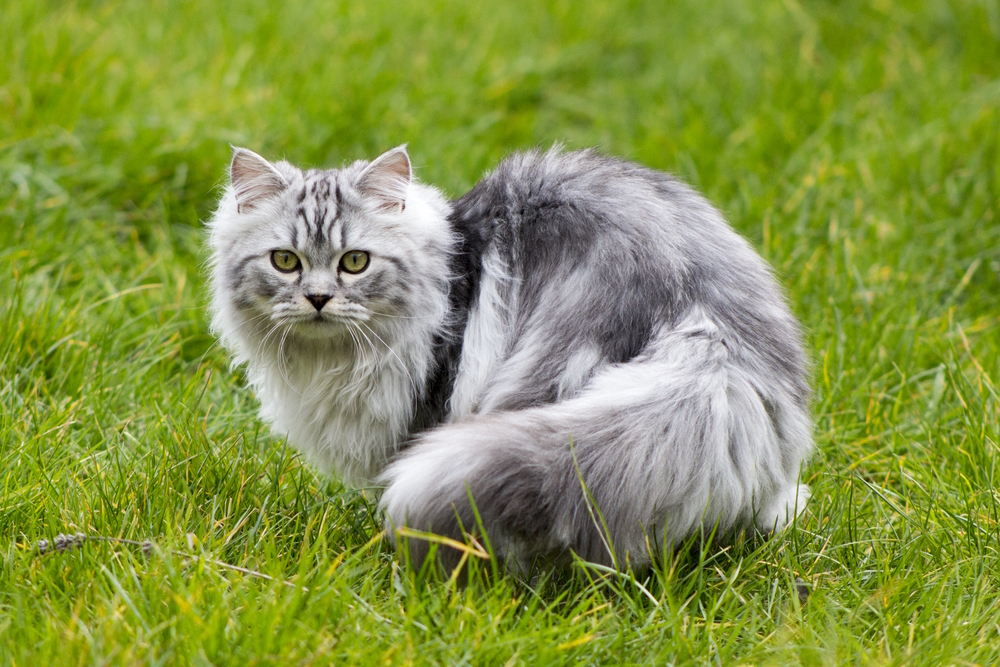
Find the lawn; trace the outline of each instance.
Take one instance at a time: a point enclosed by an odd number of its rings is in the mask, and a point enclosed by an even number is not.
[[[0,659],[3,665],[617,664],[892,665],[1000,665],[1000,2],[981,1],[599,1],[246,3],[5,0],[0,6]],[[592,146],[674,173],[703,191],[773,265],[806,329],[815,392],[816,452],[803,472],[814,497],[795,527],[773,540],[689,546],[651,571],[613,575],[580,564],[570,572],[525,582],[509,575],[485,576],[464,587],[406,565],[382,538],[375,489],[353,490],[318,475],[255,418],[255,401],[207,330],[203,223],[215,204],[232,143],[305,165],[336,166],[407,141],[418,177],[458,196],[511,149],[534,146]],[[81,547],[54,551],[57,533],[89,535]]]

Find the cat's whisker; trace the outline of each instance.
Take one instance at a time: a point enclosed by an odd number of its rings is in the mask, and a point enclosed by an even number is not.
[[[288,335],[291,330],[291,327],[286,326],[279,341],[278,346],[277,363],[279,372],[289,387],[301,395],[301,393],[292,381],[288,378],[287,368],[284,350],[284,345]]]
[[[375,316],[392,319],[415,320],[430,320],[439,318],[441,316],[433,314],[412,316],[396,315],[384,312],[369,308],[368,310]]]
[[[370,365],[375,367],[374,370],[378,370],[379,355],[377,349],[372,341],[364,332],[356,322],[354,324],[358,333],[367,343],[372,356],[370,360],[366,359],[363,361],[365,366]]]
[[[360,358],[363,366],[368,366],[369,363],[367,355],[367,351],[364,347],[361,339],[354,330],[353,323],[348,321],[347,331],[351,337],[355,350]]]
[[[370,327],[363,323],[359,323],[381,342],[397,361],[409,380],[415,396],[419,393],[418,392],[416,385],[408,369],[405,364],[395,351]]]
[[[241,331],[252,324],[255,328],[251,330],[248,335],[252,337],[257,335],[257,331],[256,324],[269,315],[266,313],[261,313],[250,318],[235,323],[236,331]],[[212,343],[202,354],[199,358],[199,365],[203,363],[208,356],[216,347],[222,346],[222,339],[215,339]]]
[[[255,355],[255,360],[259,363],[262,358],[262,355],[269,339],[274,333],[280,329],[283,323],[282,321],[278,321],[271,327],[260,342]]]
[[[264,319],[270,317],[270,313],[261,313],[253,317],[237,322],[236,326],[239,331],[247,327],[253,327],[248,335],[255,336],[259,333],[258,325],[262,325],[260,328],[267,325],[267,321]]]

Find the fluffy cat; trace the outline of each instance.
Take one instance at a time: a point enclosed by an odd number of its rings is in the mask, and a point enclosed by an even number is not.
[[[660,548],[717,523],[723,534],[755,527],[766,533],[782,529],[804,506],[809,490],[796,480],[812,445],[809,391],[800,331],[765,263],[702,197],[671,176],[591,151],[515,153],[464,196],[450,203],[435,189],[414,180],[405,147],[398,147],[369,162],[360,161],[341,169],[303,171],[285,162],[272,163],[246,149],[234,149],[229,185],[210,224],[213,330],[247,374],[265,419],[325,473],[338,474],[349,484],[385,486],[380,502],[390,526],[407,526],[459,538],[480,522],[496,552],[511,563],[561,562],[574,552],[584,559],[618,567],[647,564]],[[426,546],[410,543],[418,560]]]

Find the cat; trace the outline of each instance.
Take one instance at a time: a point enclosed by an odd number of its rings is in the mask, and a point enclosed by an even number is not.
[[[379,485],[390,537],[402,526],[460,539],[483,528],[496,554],[513,566],[585,560],[615,567],[648,565],[663,548],[702,530],[780,532],[803,508],[810,492],[797,478],[813,443],[808,370],[800,329],[766,263],[704,198],[672,176],[592,151],[530,151],[511,155],[464,196],[449,202],[437,189],[414,180],[405,144],[376,158],[331,170],[303,170],[236,147],[230,167],[230,182],[210,222],[212,328],[237,365],[246,365],[248,382],[260,401],[260,415],[322,471],[353,485]],[[427,544],[411,538],[409,547],[418,562],[427,557]]]

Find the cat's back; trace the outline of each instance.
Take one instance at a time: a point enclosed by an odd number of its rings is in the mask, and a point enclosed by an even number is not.
[[[644,263],[640,268],[668,281],[711,281],[727,271],[768,282],[770,274],[766,264],[701,195],[671,175],[589,149],[567,152],[554,148],[548,151],[526,151],[509,155],[470,192],[455,203],[454,218],[465,234],[475,236],[482,250],[490,246],[527,270],[548,268],[561,261],[574,265],[591,259],[604,264],[623,259],[619,266],[625,270],[630,263],[622,254]]]
[[[505,326],[513,332],[506,342],[510,352],[534,333],[551,350],[553,363],[563,368],[572,361],[558,349],[577,349],[588,343],[595,345],[604,361],[617,364],[638,356],[657,330],[677,324],[693,307],[701,307],[718,326],[734,359],[756,374],[771,374],[792,393],[807,399],[806,365],[798,328],[766,263],[700,194],[668,174],[589,150],[566,152],[556,149],[517,153],[506,158],[472,190],[453,204],[452,222],[465,241],[468,275],[478,276],[493,269],[502,302],[507,306]],[[482,294],[477,285],[468,289],[471,302]]]

